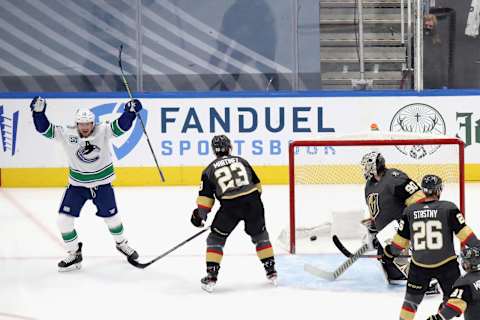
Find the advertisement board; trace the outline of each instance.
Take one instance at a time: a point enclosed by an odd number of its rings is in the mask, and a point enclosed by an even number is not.
[[[202,167],[208,164],[213,158],[210,148],[210,139],[216,134],[226,134],[233,141],[233,152],[247,159],[255,166],[277,166],[284,167],[288,165],[288,145],[291,140],[312,140],[334,135],[341,135],[368,130],[372,123],[376,123],[384,131],[425,133],[460,137],[465,143],[466,164],[480,162],[480,111],[477,107],[480,97],[475,95],[451,96],[347,96],[343,97],[327,96],[293,96],[229,97],[186,97],[176,98],[167,97],[141,98],[144,108],[141,114],[148,135],[161,167],[172,168]],[[4,99],[0,100],[0,124],[2,140],[2,148],[0,154],[0,168],[59,168],[68,166],[61,146],[36,132],[29,107],[30,99]],[[60,125],[73,125],[75,111],[79,108],[88,107],[94,112],[98,121],[106,121],[114,119],[120,115],[127,100],[123,98],[47,98],[47,115],[52,123]],[[112,141],[112,150],[116,167],[155,167],[154,162],[141,125],[138,119],[128,133]],[[309,152],[325,152],[325,150],[311,150]]]

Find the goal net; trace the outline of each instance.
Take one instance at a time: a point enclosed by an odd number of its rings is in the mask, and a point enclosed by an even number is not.
[[[310,253],[333,249],[331,237],[335,233],[339,238],[359,240],[366,229],[359,222],[368,216],[368,210],[365,203],[364,194],[365,180],[360,162],[364,154],[373,151],[378,151],[386,158],[386,168],[395,168],[403,171],[419,184],[425,174],[436,174],[444,180],[444,188],[442,199],[454,201],[464,213],[464,144],[460,139],[434,135],[381,132],[380,131],[344,136],[331,136],[322,140],[294,141],[289,144],[290,226],[280,233],[279,240],[292,253]]]

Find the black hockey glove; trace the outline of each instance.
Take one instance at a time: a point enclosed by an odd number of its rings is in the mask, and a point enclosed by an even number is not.
[[[125,104],[125,111],[133,112],[137,113],[142,110],[142,105],[140,101],[138,99],[134,99],[129,101]]]
[[[445,320],[438,314],[434,314],[436,315],[431,315],[431,316],[426,319],[428,320]]]
[[[197,209],[194,209],[191,217],[191,223],[196,227],[203,227],[204,225],[204,219],[200,216],[198,207]]]
[[[35,96],[31,102],[30,104],[30,108],[32,112],[37,112],[44,113],[46,109],[47,104],[45,99],[39,96]]]

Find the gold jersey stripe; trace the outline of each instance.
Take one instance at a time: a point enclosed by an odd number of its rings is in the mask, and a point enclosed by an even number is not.
[[[420,202],[418,201],[424,198],[425,198],[425,194],[420,189],[408,198],[405,201],[406,206],[408,206],[415,203]]]
[[[412,262],[416,265],[425,268],[436,268],[441,266],[447,263],[448,262],[453,260],[457,258],[458,257],[454,255],[439,262],[440,263],[432,264],[425,264],[417,262],[412,256]]]
[[[204,196],[198,196],[197,199],[197,205],[208,208],[212,208],[215,200],[211,198]]]
[[[404,249],[409,246],[409,240],[405,238],[404,238],[398,234],[397,233],[394,237],[393,242],[396,246],[402,248],[400,249]]]
[[[456,235],[457,237],[462,243],[470,237],[473,232],[473,230],[468,226],[464,226]]]
[[[467,302],[461,299],[455,298],[451,298],[447,301],[447,305],[449,306],[456,311],[461,311],[462,313],[465,312],[465,311],[467,307]]]
[[[258,190],[256,186],[253,187],[253,188],[247,191],[237,194],[229,196],[222,196],[222,200],[223,199],[227,200],[237,198],[254,192]]]
[[[258,183],[255,185],[257,189],[259,192],[260,193],[262,193],[262,188],[261,183]]]

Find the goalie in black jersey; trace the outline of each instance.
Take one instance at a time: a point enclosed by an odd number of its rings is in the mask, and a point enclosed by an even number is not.
[[[274,254],[265,223],[263,204],[260,197],[261,189],[260,181],[255,172],[248,162],[241,157],[230,155],[232,148],[230,140],[224,135],[213,136],[211,146],[217,158],[202,171],[200,190],[197,200],[197,207],[193,212],[191,219],[192,224],[198,227],[202,227],[213,205],[216,197],[220,202],[220,207],[213,220],[210,233],[207,239],[207,252],[206,256],[207,276],[201,279],[202,288],[210,293],[216,283],[221,261],[223,256],[223,248],[228,237],[240,221],[245,221],[245,232],[250,236],[252,241],[256,246],[256,252],[265,269],[267,278],[275,285],[277,276],[275,268]]]
[[[368,230],[367,241],[370,245],[371,249],[377,249],[380,257],[383,253],[383,248],[376,238],[377,233],[382,230],[393,221],[397,221],[401,219],[403,210],[409,205],[422,200],[425,196],[416,182],[408,177],[408,175],[400,170],[386,167],[385,158],[378,152],[374,151],[364,155],[361,161],[364,176],[366,180],[365,191],[365,198],[370,214],[370,218],[363,221]],[[408,262],[403,259],[396,259],[395,261],[380,259],[383,268],[389,283],[395,283],[400,280],[402,281],[406,280],[408,266]]]
[[[451,295],[448,300],[440,309],[437,314],[431,316],[426,320],[449,320],[455,317],[459,317],[463,312],[465,320],[477,320],[480,316],[480,247],[471,247],[462,250],[461,256],[463,269],[466,271],[466,274],[458,279],[453,286]]]
[[[452,292],[452,287],[456,280],[460,276],[460,272],[454,247],[453,234],[460,240],[462,246],[479,246],[480,242],[470,228],[465,223],[464,217],[456,205],[449,201],[439,200],[443,186],[441,178],[435,175],[425,175],[422,180],[422,190],[426,196],[423,202],[411,205],[404,210],[402,219],[400,222],[398,231],[393,240],[392,244],[386,246],[384,252],[384,259],[391,260],[411,244],[412,256],[409,271],[405,298],[401,310],[400,319],[407,320],[414,319],[416,311],[424,296],[429,284],[432,279],[437,279],[442,289],[445,301]]]

